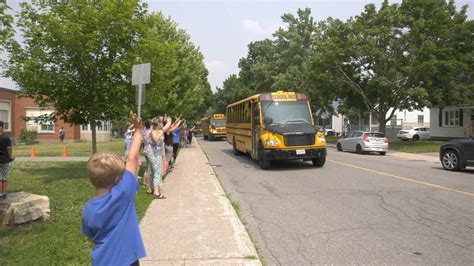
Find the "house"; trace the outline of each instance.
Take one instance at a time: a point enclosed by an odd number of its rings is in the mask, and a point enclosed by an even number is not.
[[[431,119],[430,114],[430,109],[425,107],[421,110],[396,110],[390,120],[386,124],[385,135],[389,137],[395,137],[401,129],[410,129],[414,127],[430,127],[430,123]],[[349,126],[350,130],[364,130],[379,131],[379,122],[372,113],[369,113],[361,116],[354,114],[349,116]],[[390,114],[393,109],[387,113],[387,119]]]
[[[346,115],[338,114],[334,115],[326,114],[322,114],[318,124],[327,128],[331,128],[338,134],[343,134],[347,131],[358,130],[371,131],[378,131],[379,126],[379,122],[373,113],[369,113],[360,115],[355,113],[353,113]],[[394,137],[400,129],[408,129],[419,126],[430,127],[430,108],[424,108],[421,110],[396,110],[390,120],[386,124],[386,130],[385,134],[390,137]],[[333,107],[337,110],[338,103],[333,103]],[[391,113],[392,109],[387,113],[387,117]]]
[[[37,139],[41,141],[57,141],[59,137],[58,133],[62,126],[65,131],[65,141],[91,140],[91,133],[89,125],[73,125],[60,120],[53,122],[37,121],[35,118],[53,113],[55,109],[39,107],[31,98],[23,97],[20,91],[0,87],[0,120],[5,123],[4,131],[13,138],[17,139],[20,135],[23,128],[28,130],[37,132]],[[110,122],[99,124],[97,131],[97,141],[108,141],[111,137],[111,127]]]
[[[474,106],[466,105],[459,105],[459,106],[435,107],[431,108],[431,120],[433,121],[431,125],[430,133],[432,137],[441,138],[462,138],[472,136],[474,136]]]

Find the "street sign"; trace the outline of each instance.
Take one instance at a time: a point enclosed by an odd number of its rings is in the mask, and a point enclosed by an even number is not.
[[[136,100],[138,113],[138,117],[141,117],[141,106],[144,102],[145,98],[145,84],[151,83],[150,82],[151,63],[146,63],[145,64],[133,65],[132,70],[132,85],[136,85]]]
[[[144,63],[146,64],[133,65],[132,70],[132,85],[141,85],[150,83],[150,79],[151,65],[150,63]]]
[[[142,105],[145,103],[145,86],[143,85],[139,85],[135,86],[136,102],[137,107],[139,104]],[[138,100],[140,99],[141,101]]]

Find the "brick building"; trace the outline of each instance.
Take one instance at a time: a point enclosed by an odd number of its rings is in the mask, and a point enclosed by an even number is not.
[[[50,114],[54,112],[54,108],[43,108],[38,106],[31,98],[21,97],[21,92],[1,87],[0,88],[0,121],[5,122],[5,132],[14,138],[19,138],[22,128],[26,128],[31,131],[37,131],[37,139],[40,141],[57,141],[59,137],[58,131],[63,127],[65,131],[65,141],[90,140],[91,138],[90,125],[72,125],[61,120],[55,122],[42,122],[34,121],[35,117]],[[110,140],[111,126],[109,122],[100,124],[97,130],[97,141],[106,141]]]

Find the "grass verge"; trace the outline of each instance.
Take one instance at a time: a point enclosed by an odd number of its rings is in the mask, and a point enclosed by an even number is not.
[[[85,202],[94,196],[94,188],[90,183],[87,175],[85,162],[49,162],[47,163],[14,163],[10,164],[9,193],[23,191],[48,196],[50,201],[51,219],[44,223],[36,222],[21,226],[0,228],[0,265],[58,265],[73,264],[88,265],[90,261],[89,253],[92,247],[92,242],[82,235],[80,230],[82,209]],[[140,220],[152,200],[141,188],[136,197],[136,209]]]
[[[389,150],[394,151],[412,153],[422,153],[439,152],[440,145],[445,141],[434,140],[412,141],[403,141],[399,139],[395,138],[389,138]]]
[[[36,151],[36,156],[41,157],[48,157],[46,156],[58,157],[62,156],[64,147],[67,149],[68,156],[83,156],[87,157],[92,155],[92,143],[90,142],[59,143],[50,143],[47,142],[30,145],[17,145],[13,147],[13,152],[14,156],[19,157],[30,157],[32,148],[34,147]],[[97,142],[97,150],[100,152],[109,151],[114,152],[120,155],[124,155],[124,144],[123,139],[114,139],[114,140],[103,142]]]
[[[338,139],[341,137],[333,136],[326,136],[326,142],[332,144],[336,144]]]

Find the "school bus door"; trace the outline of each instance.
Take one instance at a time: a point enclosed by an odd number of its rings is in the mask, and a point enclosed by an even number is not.
[[[251,123],[252,131],[252,148],[251,157],[254,159],[258,159],[258,142],[260,134],[260,109],[258,103],[253,102],[251,105],[252,115]]]

